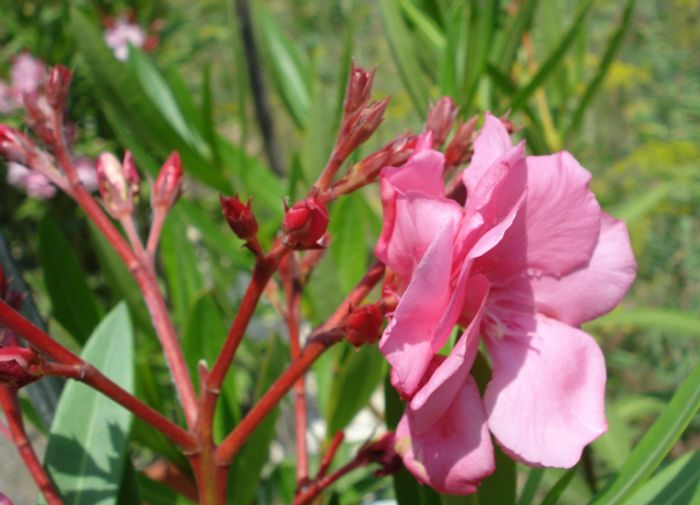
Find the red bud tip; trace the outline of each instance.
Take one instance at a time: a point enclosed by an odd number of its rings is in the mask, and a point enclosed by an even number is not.
[[[415,147],[417,139],[417,135],[406,134],[397,138],[385,145],[377,151],[369,155],[356,164],[353,170],[355,173],[353,177],[361,178],[367,182],[375,179],[379,174],[382,168],[389,166],[399,166],[406,162],[412,153]]]
[[[447,167],[451,167],[466,163],[470,160],[473,152],[471,148],[473,140],[474,129],[477,121],[477,116],[473,116],[467,121],[459,125],[451,141],[445,150],[445,162]]]
[[[346,116],[351,114],[358,110],[366,104],[369,99],[375,72],[374,70],[368,71],[358,66],[353,62],[348,81],[344,106],[344,111]]]
[[[289,244],[299,249],[305,249],[317,247],[321,238],[323,237],[327,229],[329,218],[327,209],[324,203],[320,200],[314,197],[310,197],[296,203],[290,208],[286,212],[283,222],[283,230],[287,236],[286,238]]]
[[[32,144],[21,132],[5,124],[0,124],[0,156],[5,158],[9,161],[13,161],[22,164],[26,164]]]
[[[345,328],[347,339],[353,346],[358,347],[365,344],[371,344],[377,341],[380,337],[383,318],[383,313],[376,304],[371,304],[352,309],[346,320]]]
[[[180,194],[183,172],[179,154],[175,150],[165,162],[161,169],[154,185],[151,197],[151,204],[154,209],[159,209],[166,210],[170,209]]]
[[[127,150],[125,153],[123,163],[125,178],[133,199],[137,201],[140,194],[140,178],[139,173],[131,152]]]
[[[62,65],[57,65],[51,68],[46,88],[46,92],[49,103],[53,108],[61,110],[65,107],[66,99],[72,78],[72,73],[68,68]]]
[[[251,198],[244,205],[237,195],[226,197],[220,194],[220,201],[223,214],[231,229],[240,239],[247,240],[255,236],[258,230],[258,225],[256,219],[251,210]]]
[[[32,349],[15,346],[0,348],[0,384],[14,388],[19,388],[38,379],[42,375],[36,371],[41,369],[42,360]]]
[[[433,135],[433,145],[438,148],[444,143],[452,128],[458,109],[452,99],[448,97],[441,97],[430,109],[425,126],[425,131],[432,131]]]

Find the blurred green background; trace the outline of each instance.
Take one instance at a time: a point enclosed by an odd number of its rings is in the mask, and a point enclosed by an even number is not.
[[[595,444],[559,502],[583,503],[620,469],[638,440],[698,361],[700,330],[700,166],[700,4],[697,0],[635,1],[548,0],[476,1],[443,0],[311,1],[250,1],[250,23],[259,57],[246,60],[239,1],[145,1],[119,2],[0,0],[0,78],[6,78],[13,57],[24,50],[49,63],[64,63],[75,70],[69,115],[79,128],[75,151],[93,158],[103,150],[132,149],[142,172],[153,175],[170,150],[180,150],[188,179],[184,196],[168,220],[160,253],[160,267],[176,321],[192,355],[212,357],[240,297],[251,262],[219,215],[217,192],[252,195],[265,242],[272,240],[282,214],[282,198],[302,195],[320,171],[334,141],[350,61],[376,69],[375,97],[393,96],[384,123],[365,149],[365,153],[406,131],[420,131],[430,101],[446,93],[456,98],[463,118],[488,110],[509,116],[533,154],[568,149],[594,174],[592,187],[606,211],[627,221],[639,266],[638,279],[619,309],[587,327],[606,351],[609,374],[609,433]],[[122,298],[127,299],[137,331],[137,393],[164,411],[178,415],[147,316],[130,281],[66,196],[36,202],[3,181],[0,185],[0,229],[53,332],[78,349],[104,312]],[[381,223],[377,188],[369,188],[333,205],[331,231],[336,237],[309,288],[303,313],[310,325],[322,322],[366,269]],[[357,353],[340,346],[317,366],[318,419],[329,428],[318,442],[347,426],[383,381],[383,363],[375,349]],[[238,358],[236,379],[222,427],[232,424],[271,379],[259,365],[260,355],[274,368],[287,359],[285,336],[270,305],[260,308],[248,342]],[[288,499],[292,468],[289,453],[275,463],[256,462],[237,471],[251,480],[244,499],[266,503]],[[149,52],[133,50],[127,62],[117,62],[101,40],[107,17],[130,15],[159,41]],[[368,472],[344,480],[336,487],[338,503],[358,503],[364,495],[392,496],[390,480],[379,481]],[[159,452],[183,464],[167,443],[135,423],[131,436],[134,465],[140,470]],[[59,301],[67,290],[86,292],[94,321],[87,323]],[[700,449],[700,422],[696,418],[671,452],[671,459]],[[261,436],[257,450],[264,455],[271,444],[286,448],[283,414],[275,439],[274,418]],[[530,472],[531,486],[541,478],[540,496],[556,482],[561,471]],[[272,121],[262,134],[255,95],[265,97]],[[204,345],[195,332],[203,324],[219,335]],[[327,400],[350,390],[358,401],[350,406]],[[251,65],[261,73],[265,89],[251,90]],[[700,467],[696,462],[683,481],[698,484]],[[525,487],[526,469],[518,467],[519,488]],[[141,222],[148,223],[149,208],[139,208]],[[6,121],[19,126],[22,118],[12,115]],[[77,271],[80,281],[67,279]]]

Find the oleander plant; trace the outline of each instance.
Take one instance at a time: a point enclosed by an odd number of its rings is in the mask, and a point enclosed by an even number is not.
[[[691,504],[700,499],[698,320],[692,309],[700,306],[697,188],[697,133],[683,113],[658,119],[659,130],[643,129],[637,106],[652,116],[656,97],[625,102],[624,92],[641,94],[635,82],[611,88],[614,79],[641,80],[643,74],[686,68],[635,64],[633,58],[664,58],[669,52],[650,43],[644,55],[625,48],[640,32],[684,27],[681,12],[700,17],[698,5],[639,5],[633,0],[603,6],[590,0],[380,0],[376,2],[180,1],[69,2],[0,2],[0,155],[6,173],[0,191],[0,419],[2,475],[21,468],[27,479],[0,479],[0,504],[271,504]],[[676,42],[675,55],[691,54],[696,36]]]

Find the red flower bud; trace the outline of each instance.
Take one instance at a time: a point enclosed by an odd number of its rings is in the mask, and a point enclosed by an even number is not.
[[[415,148],[417,137],[411,134],[404,134],[385,145],[377,151],[367,156],[354,166],[352,178],[361,178],[367,182],[376,178],[379,174],[382,168],[389,166],[399,166],[406,162]]]
[[[370,462],[376,463],[380,465],[379,469],[374,472],[376,476],[384,476],[392,474],[401,469],[403,465],[401,457],[395,450],[396,442],[394,433],[389,432],[385,434],[379,439],[367,445],[360,449],[360,457]]]
[[[154,209],[158,208],[168,211],[180,195],[183,172],[179,154],[175,151],[170,156],[163,165],[161,169],[154,185],[151,197],[151,204]]]
[[[134,201],[137,201],[140,195],[140,178],[137,167],[134,161],[131,151],[127,150],[125,153],[123,163],[124,173],[128,188]]]
[[[104,207],[116,220],[130,214],[133,210],[134,204],[133,184],[128,181],[124,166],[115,156],[110,153],[102,153],[98,158],[96,164],[96,170],[98,181],[98,186],[103,202]]]
[[[474,129],[477,121],[477,116],[473,116],[467,121],[458,126],[456,132],[451,141],[445,150],[445,162],[447,167],[451,167],[466,163],[470,160],[473,152],[472,147]]]
[[[440,147],[444,143],[452,128],[458,109],[452,99],[448,97],[441,97],[432,107],[429,112],[425,127],[425,131],[432,131],[433,135],[433,146]]]
[[[5,124],[0,124],[0,156],[5,158],[9,161],[13,161],[25,165],[27,161],[32,144],[26,136],[19,131]]]
[[[329,218],[327,209],[324,203],[320,200],[314,197],[310,197],[296,203],[290,208],[286,212],[283,222],[283,230],[287,236],[286,239],[291,246],[301,249],[305,249],[318,247],[318,242],[324,235],[327,229]]]
[[[377,341],[380,337],[383,318],[383,314],[379,307],[375,304],[371,304],[352,309],[346,320],[345,329],[347,338],[350,343],[356,347],[366,344],[371,344]]]
[[[368,71],[356,65],[353,61],[348,81],[344,106],[344,111],[346,115],[350,115],[365,105],[369,99],[375,71],[374,70]]]
[[[348,153],[353,151],[368,139],[369,139],[382,122],[384,113],[390,100],[390,96],[381,100],[373,102],[355,114],[355,116],[349,119],[345,131],[345,142],[343,142]]]
[[[220,194],[220,201],[223,214],[233,232],[242,240],[246,240],[255,236],[258,230],[258,225],[256,219],[251,210],[251,197],[244,205],[237,195],[226,197]]]
[[[56,109],[62,110],[65,106],[66,99],[72,78],[72,73],[68,68],[62,65],[57,65],[51,68],[46,88],[46,92],[49,104]]]
[[[40,378],[41,359],[32,349],[15,346],[0,348],[0,384],[14,388],[19,388]]]

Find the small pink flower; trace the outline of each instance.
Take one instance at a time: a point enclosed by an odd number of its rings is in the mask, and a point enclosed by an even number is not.
[[[578,461],[583,447],[606,431],[604,408],[605,367],[602,353],[592,338],[578,328],[582,323],[608,312],[620,301],[634,279],[636,268],[625,225],[602,212],[588,186],[590,174],[568,153],[526,158],[523,143],[513,146],[502,122],[489,114],[475,144],[471,166],[462,174],[468,197],[463,207],[445,197],[443,186],[444,156],[430,149],[430,136],[425,136],[413,157],[402,168],[385,167],[380,181],[385,223],[375,253],[396,275],[400,301],[379,345],[392,366],[392,383],[409,403],[397,430],[397,447],[408,469],[422,481],[443,492],[465,494],[473,492],[480,481],[494,470],[489,430],[507,454],[519,461],[535,465],[571,467]],[[482,335],[494,370],[482,400],[469,373]],[[467,328],[447,357],[438,355],[456,324]]]
[[[137,48],[143,47],[146,42],[146,33],[141,27],[134,23],[131,23],[126,17],[119,17],[104,33],[104,38],[106,45],[112,49],[116,58],[121,61],[126,61],[128,57],[129,44]]]
[[[84,157],[79,157],[74,160],[76,171],[81,182],[89,192],[95,192],[98,188],[98,183],[95,163],[91,159]]]
[[[17,57],[13,63],[11,70],[11,84],[12,92],[16,100],[21,103],[24,94],[32,94],[38,91],[40,87],[44,84],[47,78],[47,70],[44,64],[39,60],[26,53],[23,53]]]
[[[43,200],[52,198],[57,194],[57,189],[45,176],[38,172],[34,171],[19,163],[13,162],[7,162],[7,182],[11,185],[23,190],[31,197]]]

